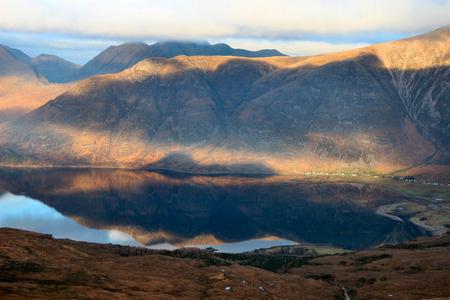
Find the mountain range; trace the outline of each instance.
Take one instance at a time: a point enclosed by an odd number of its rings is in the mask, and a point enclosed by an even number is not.
[[[33,111],[0,125],[0,159],[4,165],[73,165],[167,169],[197,173],[290,173],[316,171],[333,172],[371,172],[384,173],[425,164],[449,165],[450,161],[450,27],[445,27],[424,35],[343,52],[305,57],[288,57],[273,49],[254,52],[233,49],[223,44],[214,45],[189,43],[126,44],[108,48],[81,68],[54,57],[45,56],[29,60],[20,52],[4,47],[9,55],[0,55],[0,82],[6,76],[33,77],[52,87],[57,82],[86,78],[80,81],[62,85],[67,91]]]
[[[42,54],[36,57],[31,57],[17,49],[0,45],[0,123],[11,120],[28,112],[44,104],[51,99],[64,92],[70,87],[71,83],[97,74],[116,73],[132,66],[143,59],[153,57],[171,57],[179,55],[219,55],[252,57],[285,56],[276,50],[267,50],[251,51],[240,49],[235,49],[225,44],[217,44],[169,41],[171,42],[160,42],[150,45],[143,43],[126,43],[121,45],[109,47],[82,66],[72,63],[54,55]]]

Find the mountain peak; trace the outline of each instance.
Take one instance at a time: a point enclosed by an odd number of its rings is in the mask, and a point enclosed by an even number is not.
[[[43,53],[33,58],[32,60],[37,61],[47,60],[60,61],[67,61],[62,58],[58,56],[51,54],[47,54]]]

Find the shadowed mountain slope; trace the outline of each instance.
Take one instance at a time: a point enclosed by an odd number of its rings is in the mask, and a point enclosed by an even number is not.
[[[449,27],[422,36],[339,53],[300,58],[282,57],[258,58],[242,58],[226,56],[178,56],[174,58],[145,59],[121,73],[93,77],[77,84],[74,88],[13,124],[4,132],[3,161],[18,163],[97,165],[145,167],[173,152],[187,152],[198,165],[225,164],[262,164],[277,172],[300,172],[308,170],[352,170],[386,172],[429,161],[447,163],[450,144],[449,76],[450,72]]]

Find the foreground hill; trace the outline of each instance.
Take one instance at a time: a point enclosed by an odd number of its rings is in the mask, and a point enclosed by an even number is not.
[[[105,245],[54,239],[47,235],[2,228],[0,232],[0,297],[15,299],[37,298],[42,299],[71,299],[75,297],[102,299],[158,298],[165,299],[199,299],[204,298],[225,299],[345,299],[343,288],[352,299],[446,299],[450,294],[450,236],[422,239],[415,242],[342,255],[318,256],[312,252],[305,252],[300,248],[277,248],[245,254],[214,254],[210,252],[191,249],[172,251],[161,251],[112,245]]]
[[[57,164],[167,168],[189,172],[245,172],[268,173],[299,172],[314,170],[333,171],[364,171],[387,172],[426,162],[448,165],[450,144],[449,78],[450,74],[450,28],[447,27],[428,34],[408,39],[340,53],[301,58],[281,57],[259,58],[242,58],[226,56],[178,56],[174,58],[145,59],[132,67],[117,74],[98,76],[82,81],[71,90],[12,124],[3,133],[3,162],[17,164]]]
[[[167,58],[183,55],[190,56],[200,55],[207,56],[226,56],[259,57],[285,56],[277,50],[267,50],[252,51],[241,49],[235,49],[226,44],[216,44],[188,42],[174,42],[161,42],[150,45],[143,43],[127,43],[117,46],[111,46],[92,59],[81,68],[77,76],[79,78],[86,78],[98,74],[117,73],[131,67],[140,61],[147,58],[158,58],[162,57]]]
[[[53,70],[52,72],[60,74],[64,74],[67,70],[56,67],[51,63],[46,61],[45,56],[41,56],[32,59],[24,53],[19,50],[0,45],[0,123],[11,120],[32,110],[44,104],[49,100],[59,95],[68,89],[69,85],[60,85],[50,84],[44,74],[50,75],[47,71]],[[51,57],[62,64],[67,63],[56,57]]]

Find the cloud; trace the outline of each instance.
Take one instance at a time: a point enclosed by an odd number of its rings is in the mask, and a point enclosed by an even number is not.
[[[291,55],[307,55],[345,50],[428,31],[448,24],[450,19],[450,0],[309,0],[167,0],[163,1],[149,0],[1,0],[0,13],[0,43],[19,48],[32,55],[37,55],[42,52],[57,54],[79,63],[84,63],[109,45],[130,41],[145,41],[151,43],[158,40],[208,40],[212,42],[226,42],[235,47],[255,50],[265,48],[274,48]]]
[[[377,31],[389,31],[409,33],[424,31],[447,24],[450,19],[450,1],[438,0],[343,0],[339,1],[323,0],[310,1],[300,0],[242,0],[191,0],[187,1],[175,0],[156,1],[138,0],[121,1],[117,0],[34,0],[2,0],[0,15],[0,29],[6,30],[32,32],[46,32],[93,36],[158,39],[165,38],[243,38],[255,37],[278,38],[285,36],[300,37],[306,34],[315,34],[324,35],[337,34],[341,35]]]

